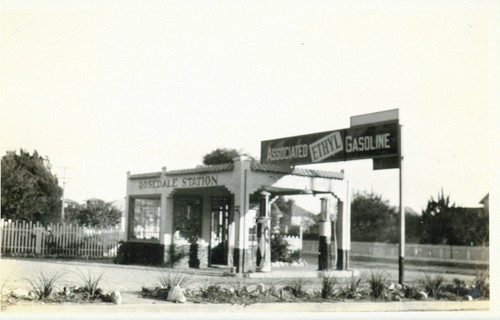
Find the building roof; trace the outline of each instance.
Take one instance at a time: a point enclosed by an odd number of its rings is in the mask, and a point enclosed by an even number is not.
[[[315,215],[315,214],[310,211],[303,208],[295,204],[293,204],[291,210],[291,215],[294,217],[311,217]]]
[[[200,166],[195,168],[189,169],[174,170],[166,172],[166,175],[180,175],[191,174],[212,173],[217,172],[232,171],[234,167],[234,163],[224,163],[226,164],[221,164],[206,166]]]
[[[251,162],[251,170],[258,172],[266,172],[291,175],[310,177],[342,180],[345,175],[341,172],[326,171],[293,167],[293,166],[270,164],[263,164],[255,162]],[[217,172],[232,171],[234,167],[234,163],[224,163],[226,164],[221,164],[206,166],[200,166],[195,168],[167,171],[163,173],[167,176],[170,176],[192,174],[213,173]],[[163,172],[162,171],[156,172],[130,175],[130,179],[160,178]]]
[[[489,202],[489,193],[485,195],[479,203],[484,205],[485,203]]]
[[[300,176],[312,177],[321,178],[336,179],[341,180],[344,178],[344,174],[342,172],[338,172],[318,170],[301,168],[297,168],[292,166],[281,165],[271,164],[263,164],[255,162],[251,164],[251,169],[254,171],[266,172],[286,174]]]
[[[163,172],[167,176],[184,175],[189,174],[193,174],[210,173],[228,171],[232,171],[234,167],[234,163],[227,163],[223,164],[204,166],[200,166],[195,168],[175,170],[168,171],[162,172],[163,171],[139,174],[130,175],[130,179],[135,179],[156,178],[160,178]]]
[[[106,202],[103,200],[98,198],[92,197],[94,198],[90,198],[83,201],[87,202]]]

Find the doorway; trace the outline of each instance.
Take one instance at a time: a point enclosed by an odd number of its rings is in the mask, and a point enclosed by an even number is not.
[[[216,196],[211,197],[211,236],[210,265],[218,265],[227,266],[228,264],[229,244],[228,237],[231,199],[230,197]]]

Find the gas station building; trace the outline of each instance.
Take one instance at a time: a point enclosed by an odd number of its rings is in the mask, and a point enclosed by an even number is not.
[[[125,208],[126,234],[127,242],[132,242],[160,246],[164,252],[163,259],[166,264],[174,253],[170,250],[172,243],[177,247],[189,246],[189,242],[185,237],[186,225],[191,227],[198,245],[199,268],[210,268],[225,267],[237,273],[261,271],[271,272],[270,253],[255,245],[255,235],[260,239],[269,238],[269,204],[278,196],[307,194],[316,196],[318,202],[325,197],[336,210],[337,265],[332,267],[338,270],[347,270],[350,247],[350,207],[348,186],[342,172],[321,171],[278,164],[258,163],[244,156],[234,158],[232,163],[169,171],[165,168],[158,172],[135,174],[127,173],[127,190]]]

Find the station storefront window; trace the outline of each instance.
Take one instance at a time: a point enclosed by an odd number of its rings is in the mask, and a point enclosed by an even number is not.
[[[161,199],[157,198],[136,198],[133,202],[133,228],[132,237],[133,239],[150,240],[159,240],[160,228]]]

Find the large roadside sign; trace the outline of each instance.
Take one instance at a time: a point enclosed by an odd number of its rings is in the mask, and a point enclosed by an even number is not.
[[[371,158],[381,160],[376,162],[378,166],[374,169],[393,168],[397,168],[397,162],[392,159],[397,159],[399,155],[399,125],[398,121],[390,121],[374,125],[361,125],[345,129],[310,134],[264,141],[261,142],[261,162],[266,163],[295,165],[354,160]],[[388,161],[381,161],[384,159]]]

